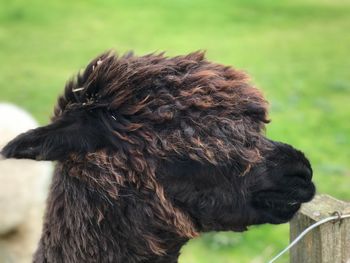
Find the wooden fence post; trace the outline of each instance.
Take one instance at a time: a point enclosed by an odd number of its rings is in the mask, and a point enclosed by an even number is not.
[[[332,221],[319,226],[306,235],[298,244],[291,249],[290,254],[290,263],[350,263],[350,218],[347,218],[340,221]],[[342,214],[350,214],[350,203],[344,202],[327,195],[316,195],[313,201],[302,206],[301,210],[297,214],[292,220],[290,226],[290,237],[292,241],[306,228],[312,224],[331,215],[336,211],[340,212]]]

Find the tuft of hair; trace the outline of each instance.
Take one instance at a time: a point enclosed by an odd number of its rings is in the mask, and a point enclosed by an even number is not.
[[[99,108],[111,115],[116,124],[112,125],[116,137],[131,144],[146,140],[146,144],[152,142],[150,149],[157,156],[183,156],[202,162],[209,162],[213,164],[234,159],[241,163],[246,163],[247,167],[260,159],[257,144],[262,143],[258,134],[264,131],[264,125],[268,123],[267,112],[267,103],[260,91],[250,84],[250,80],[246,73],[231,67],[207,61],[203,51],[194,52],[184,56],[168,57],[163,53],[157,54],[153,53],[143,56],[137,56],[130,52],[120,57],[109,50],[92,60],[85,69],[67,83],[64,94],[60,97],[54,112],[54,121],[66,112],[79,109],[91,110]]]

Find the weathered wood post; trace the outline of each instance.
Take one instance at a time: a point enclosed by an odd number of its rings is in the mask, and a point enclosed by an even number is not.
[[[340,221],[331,221],[319,226],[306,235],[297,245],[290,249],[290,263],[350,263],[350,218],[347,218]],[[305,229],[312,224],[332,215],[336,210],[342,214],[350,214],[350,203],[344,202],[327,195],[318,195],[309,203],[305,204],[291,222],[290,227],[290,237],[292,241]]]

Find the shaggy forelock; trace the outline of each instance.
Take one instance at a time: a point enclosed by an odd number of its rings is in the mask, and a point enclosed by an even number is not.
[[[188,158],[202,162],[216,164],[232,159],[236,159],[241,163],[251,164],[259,160],[259,152],[260,134],[267,120],[267,104],[260,92],[250,85],[247,75],[230,67],[206,61],[203,52],[196,52],[188,55],[168,58],[161,54],[151,54],[140,57],[129,54],[119,57],[111,53],[106,53],[98,57],[89,64],[86,69],[73,80],[67,83],[65,93],[59,100],[54,119],[68,111],[81,108],[90,109],[102,108],[111,116],[109,125],[117,140],[125,142],[141,155],[147,152],[152,155],[167,158],[174,156],[182,158]]]

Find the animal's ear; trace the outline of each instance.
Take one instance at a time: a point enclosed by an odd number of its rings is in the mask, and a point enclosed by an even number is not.
[[[6,158],[45,160],[64,160],[71,153],[82,153],[94,150],[98,144],[99,137],[93,129],[88,129],[80,123],[55,122],[55,123],[42,127],[40,127],[19,135],[7,144],[1,151],[1,155]]]

